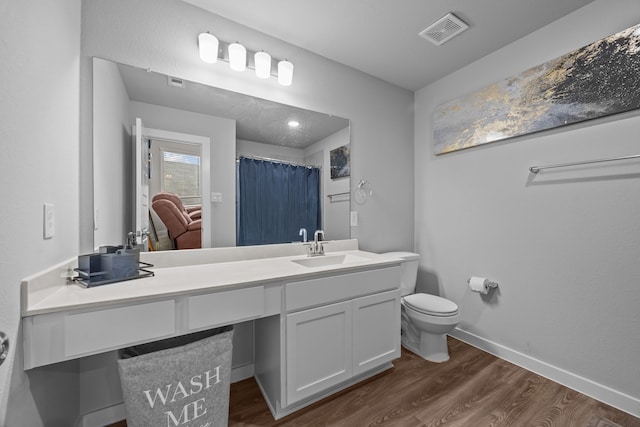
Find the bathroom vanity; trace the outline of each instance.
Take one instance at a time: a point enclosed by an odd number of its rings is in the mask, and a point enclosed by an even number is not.
[[[74,259],[27,279],[22,282],[22,309],[24,340],[24,367],[29,369],[170,337],[255,319],[255,377],[275,418],[279,418],[346,387],[391,367],[391,362],[400,356],[400,260],[359,250],[355,240],[331,242],[331,251],[324,256],[306,257],[306,248],[299,244],[238,248],[227,248],[143,254],[141,260],[154,264],[154,277],[89,288],[68,282],[66,278],[75,265]]]

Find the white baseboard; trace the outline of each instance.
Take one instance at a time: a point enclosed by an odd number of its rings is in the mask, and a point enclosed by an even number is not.
[[[125,413],[124,403],[121,402],[105,408],[86,414],[81,417],[81,427],[103,427],[107,425],[113,424],[126,418]],[[230,380],[233,383],[252,377],[254,374],[254,364],[248,364],[238,367],[232,368]]]
[[[457,328],[449,334],[453,337],[502,359],[542,376],[593,398],[632,415],[640,418],[640,399],[623,393],[593,381],[524,354],[461,329]]]
[[[86,414],[82,418],[81,427],[103,427],[125,419],[125,412],[124,403],[121,403],[105,408]]]
[[[230,380],[231,384],[237,382],[253,377],[255,372],[255,368],[253,363],[248,364],[232,368],[231,373]]]

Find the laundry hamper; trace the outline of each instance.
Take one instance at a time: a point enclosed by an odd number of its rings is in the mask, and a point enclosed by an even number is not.
[[[128,427],[167,427],[190,426],[225,427],[228,423],[229,392],[232,348],[233,326],[229,326],[126,348],[120,351],[118,363]]]

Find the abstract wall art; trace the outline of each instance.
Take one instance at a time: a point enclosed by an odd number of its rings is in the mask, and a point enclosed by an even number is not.
[[[336,179],[350,176],[350,148],[349,144],[336,148],[330,151],[330,171],[331,179]]]
[[[434,110],[433,123],[434,128],[433,139],[434,153],[438,155],[531,133],[640,108],[640,25],[637,25],[497,83],[485,87],[478,91],[441,105]]]

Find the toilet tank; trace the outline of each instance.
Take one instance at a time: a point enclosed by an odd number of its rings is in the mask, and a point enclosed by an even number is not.
[[[384,254],[402,260],[401,267],[401,296],[405,296],[414,293],[415,291],[419,261],[419,254],[408,252],[392,252]]]

